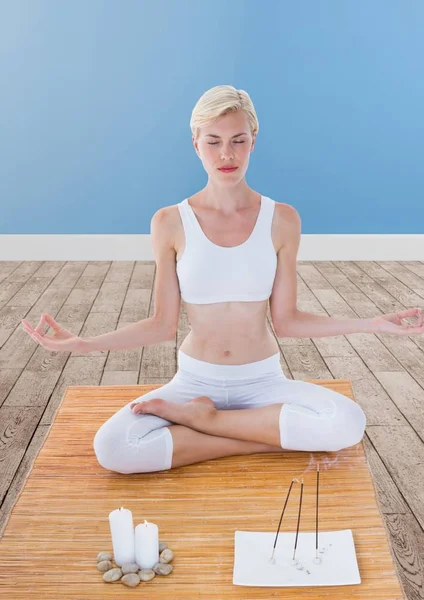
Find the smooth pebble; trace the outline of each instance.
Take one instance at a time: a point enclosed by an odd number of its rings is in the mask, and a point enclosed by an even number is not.
[[[103,578],[104,582],[113,582],[119,580],[122,576],[122,572],[121,570],[118,566],[117,568],[113,568],[110,570],[104,573]]]
[[[157,562],[153,567],[154,572],[160,575],[168,575],[172,572],[173,568],[173,566],[169,564],[165,563],[163,563]]]
[[[130,587],[136,587],[140,582],[140,578],[137,574],[132,572],[124,575],[121,580],[123,584],[124,584]]]
[[[137,573],[139,569],[139,566],[136,564],[138,563],[126,563],[122,565],[121,568],[123,574],[128,574]]]
[[[165,549],[160,555],[160,561],[158,562],[164,563],[168,563],[173,559],[174,555],[173,551],[170,549]]]
[[[113,557],[112,553],[108,552],[100,552],[97,556],[97,562],[103,561],[106,560],[110,560],[110,562],[113,558]]]
[[[112,561],[108,560],[103,560],[99,562],[98,561],[97,566],[98,570],[102,572],[106,572],[113,568],[113,564]]]
[[[141,581],[149,581],[154,578],[156,574],[153,570],[154,569],[142,569],[138,571],[138,575]]]
[[[173,566],[168,563],[174,558],[174,552],[168,548],[167,543],[159,541],[159,562],[154,565],[152,569],[139,569],[137,563],[126,563],[119,567],[114,565],[113,558],[113,553],[109,552],[99,552],[97,556],[97,567],[99,571],[103,573],[103,580],[106,582],[113,582],[121,580],[123,584],[129,587],[135,587],[139,585],[140,581],[150,581],[157,575],[169,575],[173,570]]]

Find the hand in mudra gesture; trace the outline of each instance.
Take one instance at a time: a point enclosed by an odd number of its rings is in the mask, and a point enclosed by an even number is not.
[[[389,333],[401,335],[407,335],[424,333],[422,309],[420,308],[413,308],[403,311],[380,315],[372,319],[374,327],[373,328],[373,333]],[[417,321],[412,324],[402,322],[402,319],[417,316]]]
[[[55,351],[75,351],[80,349],[81,345],[82,339],[58,324],[50,314],[42,314],[38,326],[34,329],[30,323],[24,319],[22,320],[23,328],[32,338],[35,341],[46,348]],[[53,331],[53,336],[48,336],[44,331],[45,324],[49,325]]]

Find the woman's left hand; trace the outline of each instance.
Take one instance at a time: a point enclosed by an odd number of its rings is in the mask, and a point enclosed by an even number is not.
[[[388,333],[402,335],[407,335],[424,333],[422,309],[420,308],[412,308],[405,311],[380,315],[371,319],[372,327],[371,333]],[[402,319],[413,316],[417,316],[417,320],[415,324],[402,323]]]

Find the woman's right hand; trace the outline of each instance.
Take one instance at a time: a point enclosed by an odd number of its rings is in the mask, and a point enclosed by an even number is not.
[[[54,351],[76,351],[81,350],[84,342],[82,338],[78,337],[68,330],[60,326],[50,314],[42,314],[38,326],[34,329],[30,323],[24,319],[22,320],[23,328],[32,338],[35,341],[47,349]],[[53,329],[53,335],[49,336],[43,332],[45,323]]]

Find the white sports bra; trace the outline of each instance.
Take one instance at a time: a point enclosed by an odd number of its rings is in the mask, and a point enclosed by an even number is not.
[[[182,298],[186,303],[201,304],[235,301],[261,301],[269,298],[272,291],[277,265],[277,256],[272,242],[271,227],[276,201],[261,195],[261,205],[255,226],[249,238],[243,243],[234,247],[224,247],[215,244],[205,235],[195,214],[188,202],[188,198],[177,204],[181,217],[185,234],[185,249],[182,257],[177,261],[176,268]]]

